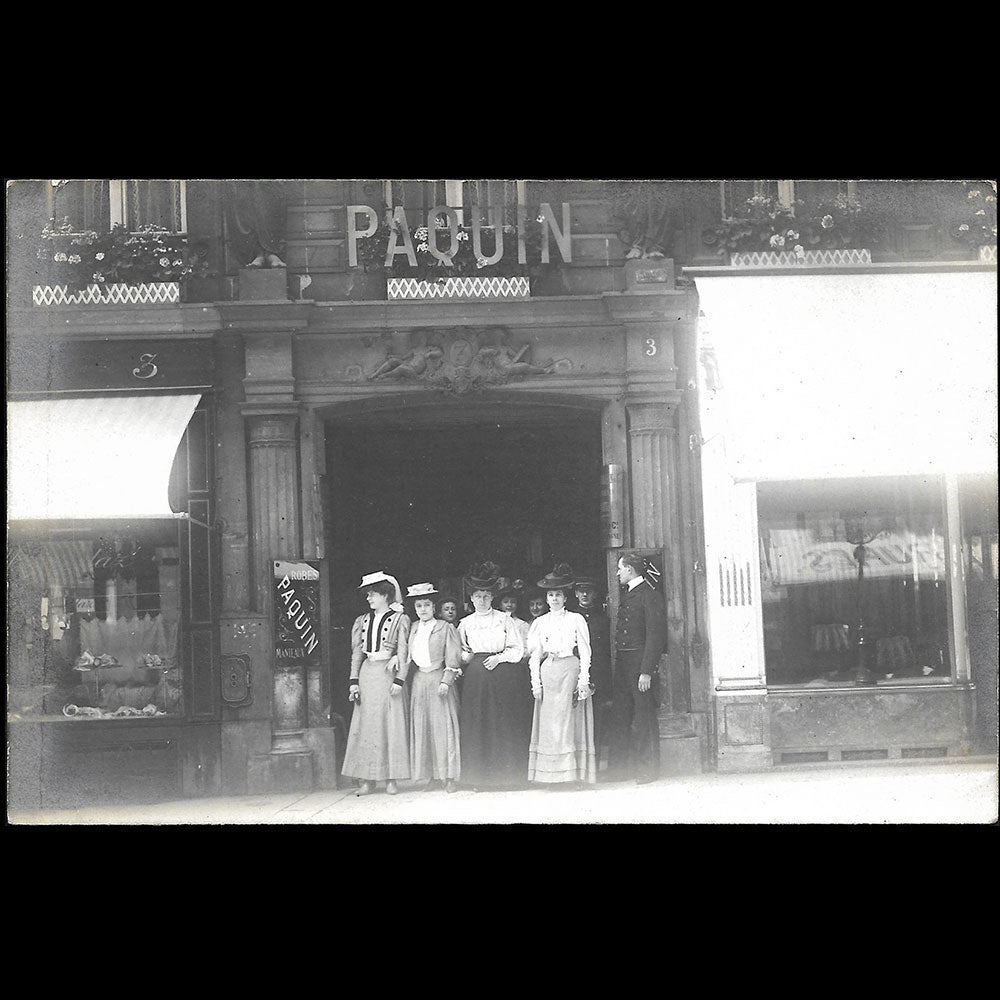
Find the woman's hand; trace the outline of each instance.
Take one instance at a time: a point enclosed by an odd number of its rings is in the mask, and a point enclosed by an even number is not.
[[[356,702],[360,700],[360,691],[358,683],[352,683],[349,688],[349,700],[352,702]]]
[[[543,690],[541,686],[532,688],[532,695],[536,701],[541,701],[543,694]]]
[[[447,698],[450,688],[448,684],[441,682],[438,688],[438,696],[442,698]]]
[[[651,686],[652,675],[643,673],[638,677],[638,689],[641,693],[645,693],[649,691]]]
[[[386,671],[394,673],[398,671],[398,655],[393,654],[386,662]]]
[[[581,701],[590,697],[591,693],[589,685],[578,687],[576,691],[577,699]]]
[[[486,657],[483,662],[485,669],[490,670],[494,669],[501,661],[499,654],[493,654]]]
[[[390,697],[398,697],[403,689],[403,686],[400,684],[393,683],[390,688]]]

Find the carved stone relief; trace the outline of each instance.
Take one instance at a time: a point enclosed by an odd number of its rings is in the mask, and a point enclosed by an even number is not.
[[[459,394],[506,384],[533,375],[563,374],[573,369],[569,359],[546,359],[537,363],[532,360],[532,344],[515,342],[509,330],[503,327],[491,327],[480,329],[461,328],[454,330],[393,332],[383,359],[376,361],[367,374],[359,373],[366,381],[411,381],[446,392]]]

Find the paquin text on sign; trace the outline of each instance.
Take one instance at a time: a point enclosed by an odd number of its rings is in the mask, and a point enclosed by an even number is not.
[[[496,264],[505,255],[505,235],[516,237],[518,263],[527,264],[525,235],[527,224],[527,208],[520,202],[517,206],[517,223],[514,233],[505,233],[506,226],[484,224],[477,210],[473,209],[471,229],[474,255],[485,265]],[[426,213],[428,251],[445,266],[452,266],[452,259],[458,251],[460,223],[457,209],[437,205]],[[563,261],[572,262],[571,212],[569,203],[561,203],[561,224],[557,221],[551,203],[541,203],[537,219],[542,226],[541,263],[550,263],[549,236],[553,237]],[[406,255],[409,265],[417,267],[417,257],[405,209],[400,206],[385,214],[391,226],[384,266],[389,269],[397,255]],[[347,238],[349,267],[358,266],[357,249],[359,239],[371,238],[378,230],[379,218],[375,208],[363,205],[347,205]],[[495,246],[493,253],[485,254],[482,247],[482,231],[486,227],[494,234]],[[450,243],[446,250],[438,247],[438,235],[450,231]],[[365,228],[358,229],[358,216],[367,216]],[[442,217],[447,225],[439,228],[434,222]]]
[[[313,618],[318,605],[319,572],[317,567],[307,562],[275,560],[274,565],[275,573],[276,599],[275,606],[277,631],[276,635],[275,656],[278,660],[300,660],[312,662],[317,654],[319,640],[316,632],[317,624]]]

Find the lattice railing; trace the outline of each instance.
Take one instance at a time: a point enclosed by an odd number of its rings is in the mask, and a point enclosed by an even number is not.
[[[147,305],[174,304],[180,302],[180,286],[178,282],[159,282],[135,285],[118,284],[102,285],[93,284],[82,290],[71,293],[66,285],[37,285],[33,287],[32,297],[34,305],[42,306],[65,305]]]
[[[389,278],[387,285],[388,299],[394,299],[511,300],[527,299],[530,295],[530,286],[528,277],[485,277],[470,276],[449,278],[442,282],[426,281],[407,278]]]
[[[770,251],[735,253],[731,254],[730,265],[739,267],[803,265],[854,265],[871,264],[871,255],[869,249],[834,249],[830,250],[805,250],[801,256],[792,251]]]

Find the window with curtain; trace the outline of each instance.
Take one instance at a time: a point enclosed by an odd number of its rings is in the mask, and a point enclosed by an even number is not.
[[[932,683],[949,680],[949,629],[942,484],[936,476],[759,483],[758,488],[762,600],[767,684],[822,686],[853,683],[857,666],[856,640],[860,621],[868,647],[867,666],[879,684]]]
[[[485,225],[493,225],[494,216],[498,216],[500,225],[516,225],[518,197],[525,198],[525,182],[513,180],[485,180],[385,181],[386,206],[391,208],[401,206],[408,210],[413,209],[420,218],[420,225],[424,222],[423,214],[436,205],[446,205],[459,211],[461,224],[472,225],[472,209],[478,210]]]
[[[66,180],[52,181],[51,215],[59,221],[68,218],[75,231],[91,230],[104,233],[120,222],[130,231],[136,231],[145,226],[156,225],[174,233],[186,233],[186,184],[180,180],[141,180],[137,179],[103,180]]]

